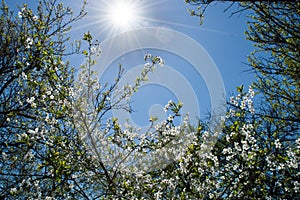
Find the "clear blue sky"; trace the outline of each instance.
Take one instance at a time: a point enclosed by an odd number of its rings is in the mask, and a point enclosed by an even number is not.
[[[244,32],[247,28],[246,23],[247,18],[243,14],[234,16],[230,18],[230,10],[226,13],[222,12],[228,4],[223,3],[213,4],[206,10],[204,22],[200,27],[198,17],[191,17],[187,11],[188,7],[196,9],[196,7],[185,5],[184,0],[160,0],[156,1],[148,0],[131,0],[132,4],[136,4],[139,21],[134,27],[129,27],[127,30],[146,27],[162,27],[178,31],[193,39],[205,49],[217,66],[221,74],[225,87],[227,97],[235,90],[236,86],[243,84],[248,85],[254,80],[253,75],[248,72],[243,72],[249,68],[244,64],[247,60],[246,56],[251,52],[252,48],[251,43],[245,40]],[[121,63],[125,66],[126,72],[135,67],[143,64],[143,53],[150,53],[163,56],[167,66],[173,68],[186,78],[192,87],[197,97],[200,108],[201,118],[209,111],[210,103],[209,94],[204,81],[193,69],[193,66],[177,55],[173,55],[167,52],[151,49],[140,51],[135,51],[119,57],[108,68],[102,78],[103,81],[109,80],[113,80],[113,75],[116,71],[116,64]],[[101,42],[113,36],[113,34],[118,34],[120,30],[112,29],[111,21],[107,18],[108,10],[114,0],[88,0],[87,10],[88,16],[73,26],[73,30],[70,34],[75,39],[81,38],[84,32],[91,31],[95,38]],[[169,89],[158,84],[144,86],[133,98],[133,107],[136,112],[131,116],[136,123],[140,125],[146,125],[148,122],[148,112],[150,107],[158,113],[163,114],[161,108],[155,104],[165,105],[170,98],[176,100],[176,94]],[[63,0],[63,2],[70,6],[76,11],[80,6],[80,0]],[[7,3],[12,6],[18,4],[22,4],[22,0],[18,1],[14,0],[9,0]],[[33,4],[32,1],[28,1],[23,0],[24,3]],[[81,63],[83,60],[75,60],[75,63]],[[162,77],[168,79],[172,79],[172,77]],[[101,49],[107,54],[106,49]],[[169,36],[161,36],[167,38]],[[185,90],[185,87],[180,90]]]

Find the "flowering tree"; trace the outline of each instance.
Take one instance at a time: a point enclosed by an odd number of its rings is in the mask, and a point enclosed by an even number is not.
[[[82,151],[77,142],[78,138],[72,128],[69,118],[70,103],[69,98],[71,93],[72,79],[72,70],[66,60],[66,55],[77,52],[66,51],[66,42],[68,38],[66,34],[70,28],[70,24],[84,16],[85,12],[81,10],[78,15],[73,15],[71,9],[53,0],[51,1],[40,1],[36,11],[31,10],[27,5],[23,5],[16,17],[2,0],[0,29],[1,31],[0,54],[0,148],[0,194],[1,198],[39,199],[48,196],[61,196],[71,188],[69,178],[74,171],[78,171],[77,167],[70,164],[75,162],[81,155]]]
[[[193,192],[198,196],[189,196],[187,191],[192,191],[190,185],[195,179],[183,179],[188,187],[183,193],[188,198],[210,198],[217,199],[222,198],[279,199],[284,198],[291,199],[299,197],[299,105],[299,73],[297,73],[299,46],[296,41],[299,40],[298,28],[299,14],[299,4],[287,2],[268,3],[264,2],[253,2],[249,4],[240,3],[241,8],[253,11],[249,25],[249,29],[246,33],[248,39],[254,42],[257,50],[249,56],[250,66],[257,76],[257,80],[253,85],[261,99],[259,106],[255,111],[252,104],[253,90],[251,86],[248,94],[243,92],[243,87],[238,87],[238,96],[230,98],[228,114],[223,131],[207,162],[203,165],[199,165],[199,161],[194,162],[197,155],[191,156],[193,161],[182,166],[191,166],[192,171],[185,170],[187,174],[180,176],[185,178],[189,175],[201,175],[199,171],[205,174],[198,177],[206,187],[201,191],[201,184],[196,184],[196,188],[202,193]],[[189,1],[201,5],[207,5],[213,1]],[[208,169],[202,166],[209,166]],[[203,162],[204,158],[199,160]]]
[[[246,33],[248,39],[254,42],[257,50],[248,57],[250,65],[257,76],[257,81],[245,92],[243,86],[238,87],[238,93],[236,97],[231,97],[228,103],[228,112],[226,120],[218,141],[214,147],[209,147],[204,143],[214,133],[210,133],[205,124],[200,124],[198,128],[193,128],[186,123],[185,127],[189,127],[188,132],[194,134],[192,142],[187,144],[186,148],[181,157],[170,164],[150,172],[140,172],[132,179],[132,174],[127,175],[123,187],[125,186],[124,192],[120,194],[123,198],[166,199],[294,199],[299,198],[299,141],[299,101],[299,74],[296,68],[299,64],[298,37],[299,4],[286,2],[267,3],[261,2],[253,2],[249,5],[240,3],[241,8],[252,10],[253,14],[249,25],[249,29]],[[255,94],[254,88],[257,92],[256,108],[254,108],[253,98]],[[180,130],[174,126],[174,130]]]
[[[292,127],[293,130],[299,130],[299,53],[299,42],[300,38],[299,31],[299,14],[300,2],[276,1],[255,1],[244,3],[241,1],[229,1],[232,3],[238,4],[239,8],[235,13],[244,11],[245,10],[250,11],[248,25],[246,32],[247,39],[253,42],[256,48],[249,57],[249,64],[256,76],[257,80],[253,87],[263,94],[269,105],[268,112],[264,107],[265,116],[282,122],[289,123],[288,127]],[[208,1],[202,0],[192,0],[185,3],[195,4],[200,6],[204,6],[216,2],[223,2],[212,0]]]
[[[78,82],[74,84],[74,92],[72,104],[73,108],[73,123],[80,137],[84,147],[87,151],[86,155],[89,161],[84,166],[85,180],[88,180],[82,189],[85,198],[119,198],[124,196],[127,191],[124,181],[134,178],[131,175],[135,173],[140,173],[148,166],[142,166],[136,170],[136,165],[141,165],[142,163],[133,163],[141,158],[147,151],[155,149],[153,139],[155,139],[154,133],[148,132],[140,135],[138,130],[128,124],[119,124],[118,119],[111,116],[111,111],[115,109],[123,109],[131,113],[130,101],[130,97],[136,92],[143,82],[147,80],[147,74],[153,71],[156,65],[163,65],[163,60],[159,57],[152,56],[148,53],[145,57],[145,61],[150,61],[145,64],[143,69],[133,85],[128,84],[121,87],[118,84],[123,72],[122,66],[121,66],[113,84],[101,84],[93,67],[95,63],[95,59],[101,52],[98,42],[94,42],[90,33],[86,33],[82,39],[88,43],[88,49],[82,53],[86,56],[86,63],[82,65],[78,77]],[[150,120],[155,122],[155,117]],[[82,177],[81,173],[78,177]]]
[[[264,199],[296,199],[299,195],[299,173],[300,139],[289,141],[281,141],[274,133],[272,129],[268,129],[270,122],[264,120],[256,115],[253,105],[254,92],[251,86],[248,92],[244,92],[241,86],[239,87],[237,96],[230,99],[230,104],[223,129],[217,142],[214,147],[208,147],[206,141],[212,136],[205,124],[199,124],[198,130],[190,127],[187,130],[194,133],[193,141],[187,144],[186,149],[181,157],[168,165],[159,169],[150,172],[136,173],[134,180],[129,173],[124,184],[126,193],[122,193],[122,197],[145,199],[255,199],[259,198]]]
[[[85,14],[83,8],[74,18],[73,11],[54,0],[40,2],[36,12],[24,5],[16,17],[3,2],[1,9],[0,78],[0,197],[6,199],[259,199],[294,199],[299,197],[299,159],[300,153],[298,97],[299,86],[298,81],[298,32],[291,32],[288,19],[294,16],[294,24],[298,23],[299,13],[291,4],[276,4],[272,7],[257,3],[254,17],[247,34],[266,55],[270,50],[273,56],[270,60],[261,58],[254,54],[250,57],[250,64],[258,75],[258,81],[245,92],[243,86],[238,87],[237,95],[229,99],[227,116],[214,146],[207,144],[211,136],[216,134],[209,129],[208,122],[200,122],[196,128],[189,124],[188,116],[181,115],[182,102],[169,101],[164,109],[170,116],[160,123],[155,116],[150,117],[151,124],[148,130],[142,131],[128,124],[121,124],[109,113],[115,109],[123,109],[131,113],[130,98],[147,79],[147,74],[165,62],[159,57],[145,54],[145,65],[135,83],[122,86],[118,84],[123,72],[122,65],[113,83],[100,83],[94,70],[95,58],[101,53],[100,44],[88,33],[84,34],[83,41],[87,43],[87,49],[82,51],[78,44],[72,51],[67,51],[68,41],[67,33],[71,23],[82,18]],[[77,82],[67,59],[72,53],[80,53],[87,59],[79,69]],[[287,8],[296,13],[279,19],[277,14],[267,22],[267,26],[261,26],[261,20],[277,11],[282,10],[282,15]],[[253,101],[256,89],[263,101]],[[177,124],[174,119],[180,116],[184,119],[181,124]],[[281,24],[279,33],[273,24]],[[275,32],[275,41],[269,41]],[[280,86],[278,79],[284,81]]]

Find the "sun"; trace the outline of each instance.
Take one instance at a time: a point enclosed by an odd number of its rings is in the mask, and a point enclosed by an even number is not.
[[[136,13],[136,9],[133,4],[127,1],[119,1],[121,2],[117,2],[116,5],[112,5],[109,12],[111,16],[110,15],[111,19],[110,20],[113,25],[117,27],[124,28],[128,27],[131,24],[135,23]]]
[[[154,8],[157,3],[150,3],[142,0],[90,0],[87,6],[88,14],[87,16],[88,22],[78,28],[82,28],[87,27],[94,26],[93,28],[98,31],[99,36],[109,37],[138,28],[145,27],[149,25],[150,21],[148,15],[152,7]]]
[[[131,0],[114,0],[109,4],[107,12],[107,16],[106,16],[109,22],[113,27],[114,29],[118,29],[122,31],[127,30],[137,25],[139,20],[139,17],[138,8],[135,2]]]

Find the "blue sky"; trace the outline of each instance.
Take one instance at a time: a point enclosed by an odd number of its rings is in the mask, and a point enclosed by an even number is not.
[[[83,33],[89,31],[101,42],[113,37],[123,31],[127,31],[149,27],[161,27],[176,31],[185,35],[196,41],[209,55],[216,65],[224,82],[227,97],[234,91],[236,87],[242,84],[249,85],[253,80],[253,74],[243,71],[250,69],[244,64],[247,60],[246,56],[252,51],[251,43],[245,40],[244,32],[247,28],[246,24],[247,18],[243,15],[236,15],[230,18],[230,10],[226,13],[222,12],[228,4],[224,3],[213,4],[206,10],[204,22],[201,26],[197,17],[191,17],[187,11],[187,8],[196,8],[185,4],[183,0],[160,0],[156,1],[148,0],[127,0],[136,5],[136,11],[139,21],[135,25],[125,30],[116,30],[111,24],[108,8],[122,0],[88,0],[87,10],[88,16],[73,26],[73,30],[70,34],[74,39],[78,39],[82,37]],[[203,118],[210,109],[211,104],[207,87],[205,82],[201,76],[197,73],[191,64],[177,55],[157,49],[142,49],[144,50],[133,51],[119,57],[112,62],[101,78],[102,81],[111,81],[115,75],[118,63],[122,63],[125,68],[126,72],[144,64],[143,57],[143,53],[149,53],[163,57],[167,66],[175,70],[185,78],[196,94],[201,114],[199,118]],[[133,96],[133,107],[135,111],[131,117],[137,124],[143,126],[148,124],[148,114],[153,112],[163,117],[162,106],[167,103],[170,98],[177,102],[176,97],[180,98],[172,88],[164,87],[159,84],[148,84],[141,88],[140,92]],[[63,0],[64,3],[71,6],[76,11],[80,6],[80,0]],[[21,1],[14,1],[9,0],[8,4],[12,6],[23,3]],[[165,76],[161,78],[172,81],[173,76]],[[169,35],[162,35],[162,39],[168,39]],[[83,60],[76,60],[72,63],[81,63]],[[109,54],[106,49],[101,49],[105,54]],[[30,1],[24,1],[24,3],[35,4]],[[181,91],[188,91],[184,88],[180,88]],[[187,51],[193,51],[193,48]],[[96,66],[100,68],[104,66]]]

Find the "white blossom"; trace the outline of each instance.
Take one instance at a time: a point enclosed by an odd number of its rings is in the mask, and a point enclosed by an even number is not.
[[[173,121],[174,117],[171,115],[168,116],[168,121],[171,122]]]
[[[275,144],[275,148],[279,149],[279,148],[283,147],[282,146],[279,139],[276,139],[274,143]]]
[[[26,103],[32,104],[33,104],[33,103],[35,99],[35,97],[33,96],[29,98],[28,97],[26,101],[28,102]]]
[[[164,66],[165,62],[161,57],[157,57],[158,59],[158,63],[162,68]]]
[[[153,56],[150,54],[145,54],[144,58],[145,62],[146,60],[151,58]]]
[[[27,80],[27,76],[23,71],[21,74],[21,77],[25,80]]]
[[[27,38],[26,41],[26,46],[27,44],[26,48],[29,49],[33,44],[33,39],[31,38]]]
[[[92,46],[91,47],[91,54],[98,56],[100,55],[102,51],[99,44],[97,44]]]
[[[7,159],[7,154],[4,152],[2,152],[2,159],[5,160]]]
[[[15,194],[17,192],[17,188],[11,188],[10,192],[13,194]]]
[[[32,17],[33,21],[37,21],[38,20],[38,16],[35,15]]]

